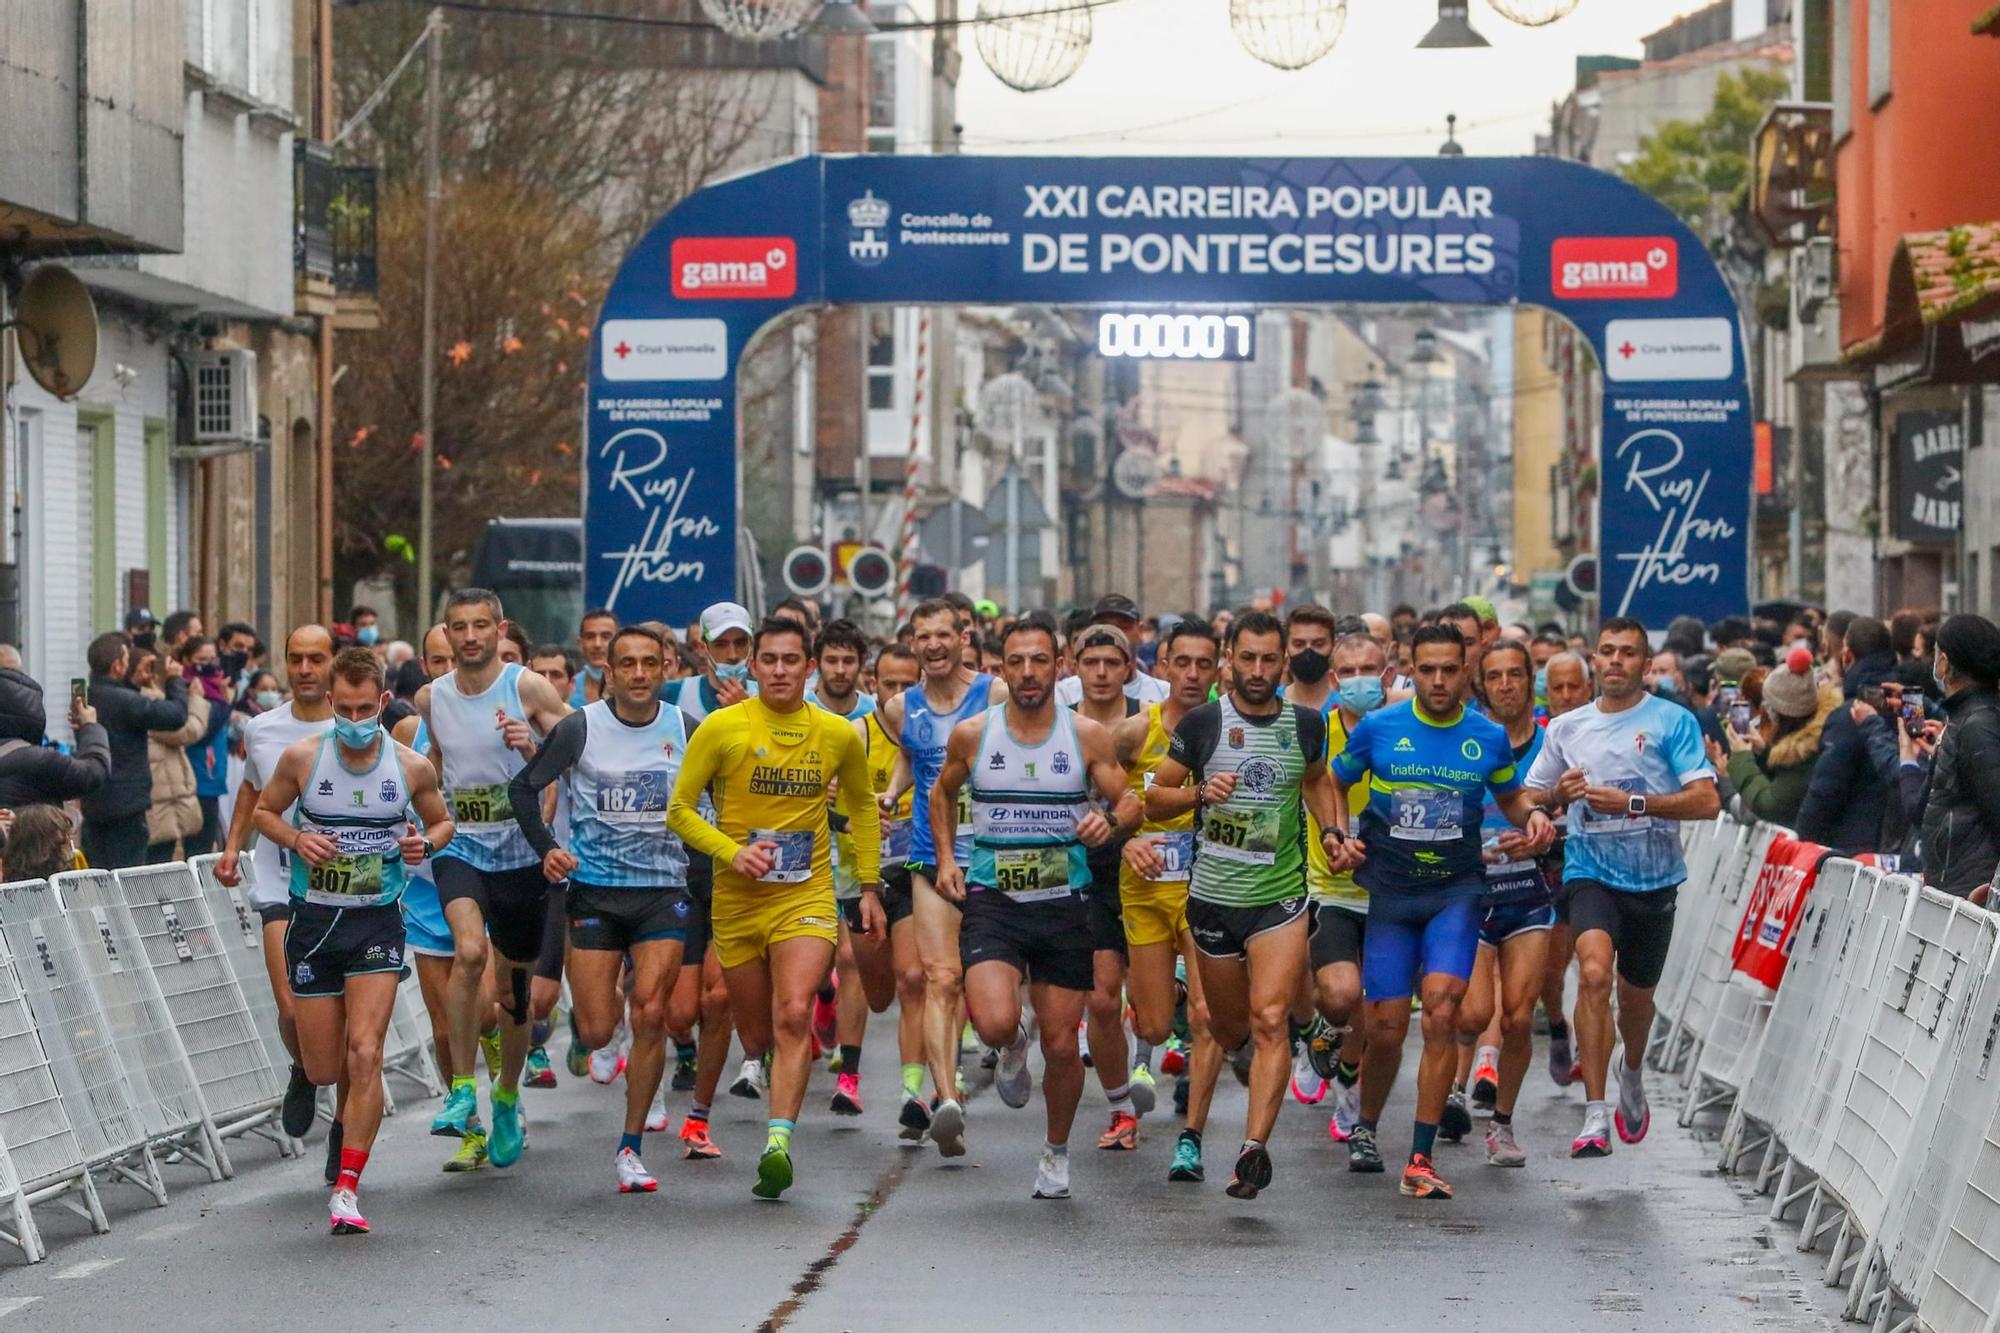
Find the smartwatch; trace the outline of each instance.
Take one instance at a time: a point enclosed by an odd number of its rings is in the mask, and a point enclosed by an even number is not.
[[[1348,839],[1348,834],[1339,828],[1329,827],[1322,831],[1322,840],[1328,837],[1333,837],[1343,846]]]
[[[1632,817],[1640,817],[1645,815],[1647,811],[1647,797],[1642,794],[1634,794],[1628,797],[1627,810],[1628,815]]]

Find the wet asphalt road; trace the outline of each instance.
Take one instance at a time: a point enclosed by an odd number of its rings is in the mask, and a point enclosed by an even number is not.
[[[319,1145],[289,1163],[261,1140],[233,1140],[237,1178],[216,1185],[169,1167],[170,1204],[157,1209],[127,1186],[107,1190],[114,1231],[100,1238],[57,1207],[38,1210],[51,1258],[34,1268],[0,1254],[0,1333],[254,1328],[835,1330],[1303,1327],[1658,1330],[1838,1328],[1838,1295],[1818,1284],[1817,1263],[1793,1250],[1794,1228],[1764,1221],[1765,1203],[1713,1170],[1713,1124],[1693,1135],[1672,1124],[1669,1090],[1656,1082],[1655,1129],[1646,1142],[1590,1163],[1566,1158],[1582,1099],[1532,1069],[1516,1121],[1532,1160],[1524,1171],[1490,1169],[1477,1142],[1439,1146],[1438,1168],[1459,1190],[1448,1204],[1401,1199],[1393,1176],[1354,1177],[1325,1133],[1326,1109],[1288,1102],[1274,1139],[1275,1185],[1252,1203],[1229,1200],[1222,1189],[1241,1129],[1243,1094],[1226,1070],[1209,1133],[1207,1184],[1167,1185],[1171,1117],[1150,1116],[1137,1154],[1095,1151],[1105,1103],[1092,1075],[1073,1146],[1072,1201],[1029,1198],[1041,1128],[1039,1095],[1023,1112],[1004,1109],[973,1070],[967,1156],[953,1163],[896,1141],[894,1025],[879,1019],[864,1057],[866,1116],[839,1121],[824,1112],[833,1079],[818,1068],[794,1150],[799,1182],[781,1204],[754,1200],[748,1190],[763,1131],[762,1105],[724,1095],[714,1115],[722,1162],[684,1163],[669,1136],[648,1136],[658,1195],[617,1196],[610,1171],[623,1092],[566,1077],[555,1091],[528,1090],[531,1150],[514,1169],[446,1177],[437,1168],[454,1143],[425,1133],[436,1103],[408,1097],[379,1140],[361,1192],[372,1236],[327,1236]],[[1382,1132],[1385,1155],[1406,1152],[1414,1050]]]

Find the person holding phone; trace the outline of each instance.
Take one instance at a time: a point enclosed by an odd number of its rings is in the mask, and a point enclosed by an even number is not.
[[[1740,794],[1746,810],[1758,818],[1789,826],[1803,802],[1818,756],[1825,723],[1843,703],[1839,686],[1817,684],[1810,653],[1800,646],[1762,681],[1763,719],[1761,726],[1742,724],[1735,715],[1739,710],[1747,722],[1750,706],[1746,700],[1735,705],[1727,733],[1727,755],[1712,740],[1708,742],[1711,761],[1726,774]]]
[[[1799,837],[1850,855],[1881,850],[1883,822],[1891,803],[1897,759],[1895,737],[1888,721],[1872,708],[1865,712],[1849,708],[1837,711],[1824,725],[1819,756],[1793,825]],[[1883,687],[1896,672],[1896,658],[1887,624],[1873,617],[1857,617],[1850,622],[1843,642],[1841,684],[1844,697],[1851,702]]]
[[[36,804],[54,805],[99,791],[110,778],[111,760],[108,736],[82,689],[82,678],[72,680],[68,719],[74,740],[69,754],[46,744],[46,714],[42,686],[18,667],[0,667],[0,809],[14,809]]]

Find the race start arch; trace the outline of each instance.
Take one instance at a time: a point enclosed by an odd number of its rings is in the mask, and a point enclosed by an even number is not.
[[[1554,159],[1073,158],[889,155],[804,158],[702,189],[662,218],[627,255],[602,307],[591,356],[584,486],[586,598],[627,618],[688,624],[706,604],[736,596],[739,505],[737,363],[759,328],[792,307],[843,303],[1277,306],[1340,303],[1537,304],[1565,315],[1592,341],[1604,371],[1598,548],[1602,611],[1635,615],[1656,630],[1683,613],[1710,622],[1748,608],[1752,440],[1744,347],[1736,306],[1710,255],[1673,214],[1635,187],[1591,167]]]

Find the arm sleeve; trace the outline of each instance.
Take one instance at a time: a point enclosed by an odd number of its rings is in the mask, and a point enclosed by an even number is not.
[[[1204,705],[1188,712],[1178,724],[1169,744],[1168,756],[1188,769],[1198,784],[1204,780],[1203,768],[1206,760],[1213,752],[1219,736],[1220,710],[1211,705]]]
[[[668,824],[670,829],[689,849],[714,859],[732,860],[743,848],[718,828],[704,821],[697,810],[697,800],[714,778],[726,756],[729,728],[719,714],[711,716],[689,743],[669,805]]]
[[[1327,763],[1327,730],[1325,717],[1318,710],[1294,705],[1297,716],[1297,728],[1302,757],[1308,769]]]
[[[838,807],[846,814],[849,832],[856,855],[855,878],[861,884],[878,883],[880,879],[880,815],[874,797],[865,748],[854,731],[843,727],[844,736],[836,773],[839,781]]]
[[[1368,714],[1349,732],[1344,749],[1332,759],[1333,770],[1343,783],[1352,786],[1360,781],[1370,767],[1367,757],[1373,730],[1373,714]]]
[[[587,724],[584,713],[577,711],[566,716],[558,722],[546,741],[524,767],[509,781],[509,797],[517,824],[539,857],[544,857],[559,846],[542,815],[539,793],[562,776],[581,756],[587,736]]]

